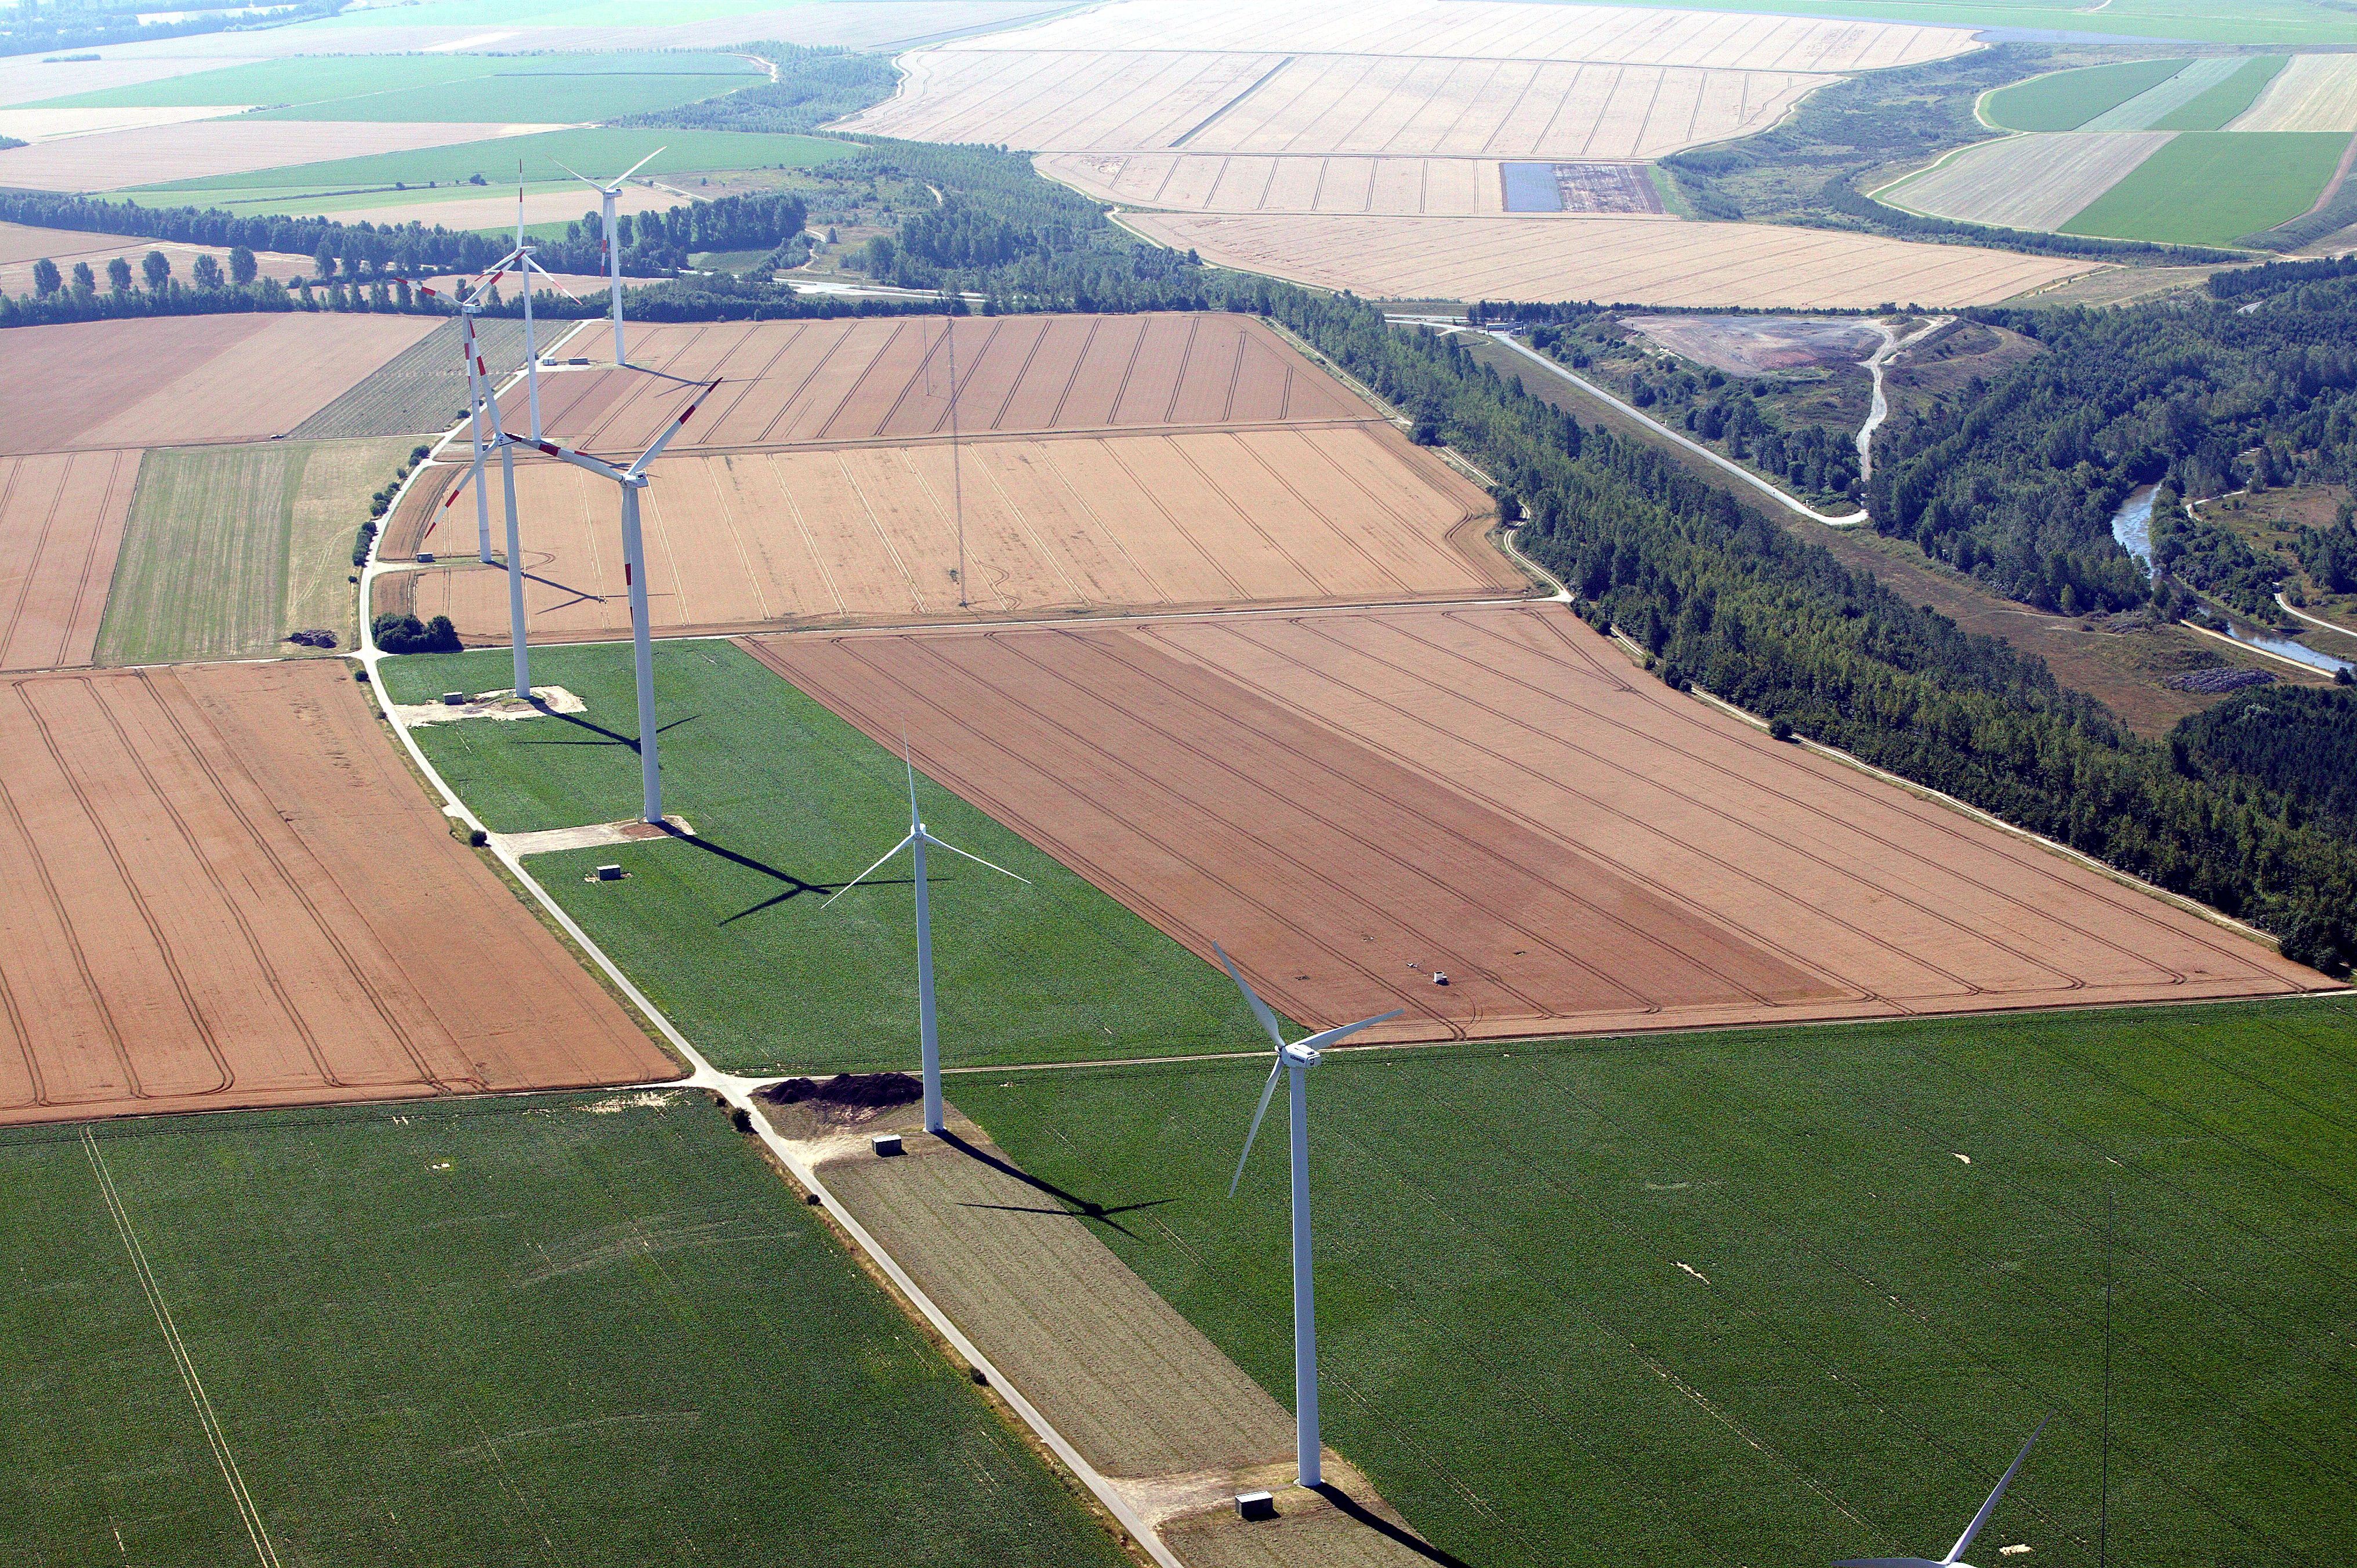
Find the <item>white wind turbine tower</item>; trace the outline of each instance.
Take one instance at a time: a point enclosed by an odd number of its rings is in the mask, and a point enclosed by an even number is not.
[[[659,770],[645,556],[640,512],[640,493],[647,484],[646,469],[694,413],[701,401],[721,383],[716,380],[702,387],[697,396],[627,469],[618,468],[597,458],[544,439],[533,443],[542,452],[614,481],[619,486],[624,562],[632,622],[643,799],[642,818],[649,823],[661,824],[663,820]]]
[[[912,852],[919,970],[920,1040],[925,1131],[938,1134],[945,1130],[934,995],[926,853],[928,846],[946,850],[1028,886],[1029,880],[932,835],[922,822],[918,804],[912,758],[907,752],[904,739],[904,763],[908,771],[911,826],[907,836],[868,868],[830,897],[821,908],[827,908],[907,848]]]
[[[1321,1062],[1323,1048],[1344,1037],[1401,1015],[1399,1009],[1318,1033],[1289,1045],[1283,1039],[1275,1015],[1247,983],[1229,956],[1215,941],[1213,949],[1275,1044],[1275,1059],[1251,1123],[1229,1196],[1234,1197],[1253,1144],[1282,1072],[1290,1072],[1292,1259],[1294,1292],[1297,1479],[1304,1488],[1321,1485],[1322,1476],[1318,1420],[1311,1227],[1308,1197],[1307,1070]]]
[[[619,367],[627,366],[622,306],[622,287],[618,234],[617,199],[624,183],[640,169],[666,149],[661,146],[609,183],[602,186],[555,159],[560,168],[600,192],[605,254],[609,283],[615,364]]]
[[[1834,1568],[1972,1568],[1962,1557],[1990,1518],[2007,1488],[2025,1461],[2032,1446],[2052,1419],[2051,1414],[2040,1423],[1959,1539],[1942,1560],[1909,1557],[1853,1559],[1837,1562]]]

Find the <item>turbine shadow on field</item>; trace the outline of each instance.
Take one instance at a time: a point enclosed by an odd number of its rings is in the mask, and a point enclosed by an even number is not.
[[[604,604],[608,599],[607,596],[563,583],[527,569],[520,575],[527,581],[540,584],[574,596],[554,605],[544,607],[537,613],[545,615],[556,613],[584,603]]]
[[[637,737],[608,729],[576,714],[561,713],[535,703],[544,715],[591,732],[603,738],[597,740],[565,739],[550,740],[518,739],[514,744],[521,746],[570,746],[619,745],[636,754],[640,748]],[[657,726],[657,735],[662,736],[701,716],[694,713]]]
[[[1049,1208],[1002,1204],[969,1203],[960,1207],[1010,1212],[1061,1215],[1098,1222],[1135,1240],[1135,1234],[1111,1218],[1115,1215],[1155,1208],[1176,1200],[1162,1198],[1109,1207],[1081,1197],[1062,1188],[1030,1175],[1001,1158],[974,1145],[952,1132],[944,1131],[936,1136],[964,1155],[1051,1197],[1064,1207]]]
[[[1383,1536],[1427,1561],[1449,1568],[1471,1568],[1463,1560],[1426,1541],[1412,1531],[1392,1523],[1365,1508],[1332,1482],[1324,1482],[1311,1488],[1346,1516],[1361,1525]]]
[[[709,854],[787,885],[786,890],[719,921],[724,926],[748,918],[809,893],[832,896],[842,888],[840,884],[814,883],[753,857],[727,848],[700,835],[691,836],[673,832],[673,837]],[[913,886],[913,878],[897,879],[876,878],[862,886]]]

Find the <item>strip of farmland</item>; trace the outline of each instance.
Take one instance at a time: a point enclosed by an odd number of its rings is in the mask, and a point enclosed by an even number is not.
[[[147,126],[59,139],[0,152],[0,186],[58,191],[112,190],[361,155],[436,147],[552,129],[546,125],[342,122],[276,122],[240,117],[172,125]]]
[[[675,1069],[448,830],[377,735],[364,698],[339,668],[320,662],[19,677],[0,683],[0,747],[11,758],[0,791],[0,1122],[596,1084],[669,1076]]]
[[[751,645],[782,674],[876,736],[908,735],[925,770],[1039,843],[1200,954],[1218,939],[1289,1017],[1324,1024],[1396,1005],[1407,1015],[1369,1036],[1411,1041],[2298,992],[2318,979],[2257,945],[2010,835],[1760,733],[1630,672],[1625,657],[1559,607],[1394,611],[1176,621],[1142,628],[775,638]]]
[[[1504,212],[1498,161],[1471,158],[1331,156],[1277,156],[1235,154],[1044,154],[1034,161],[1040,173],[1108,202],[1125,206],[1184,211],[1372,213],[1429,216],[1496,216]]]
[[[1386,425],[1355,424],[1095,438],[1000,439],[969,443],[959,456],[946,444],[755,453],[659,461],[644,505],[651,616],[667,635],[787,626],[898,623],[973,615],[991,618],[1282,604],[1360,603],[1509,595],[1523,585],[1483,537],[1491,512],[1487,497]],[[527,521],[526,616],[534,641],[609,638],[630,625],[612,487],[569,467],[541,461],[519,466],[520,513]],[[506,642],[510,627],[505,571],[471,564],[379,576],[376,608],[450,616],[468,642]],[[471,504],[442,512],[440,554],[472,555],[476,542]],[[967,611],[961,611],[955,490],[963,480]]]
[[[1861,234],[1760,224],[1688,222],[1665,218],[1551,216],[1490,220],[1137,213],[1123,220],[1143,234],[1221,264],[1377,298],[1580,300],[1671,306],[1868,309],[1889,300],[1936,307],[1991,303],[2093,267],[2090,263],[1968,246],[1926,244]]]
[[[2173,75],[2085,123],[2079,129],[2089,132],[2148,130],[2237,73],[2244,62],[2239,57],[2222,56],[2195,59]]]
[[[103,451],[0,459],[0,670],[29,670],[86,665],[91,660],[134,495],[141,459],[137,451]]]
[[[2034,231],[2057,231],[2168,143],[2173,132],[2024,134],[1975,146],[1898,187],[1879,194],[1879,199],[1908,209],[1964,221]]]
[[[2303,54],[2293,56],[2284,70],[2270,81],[2251,107],[2227,128],[2238,132],[2357,132],[2357,54]]]

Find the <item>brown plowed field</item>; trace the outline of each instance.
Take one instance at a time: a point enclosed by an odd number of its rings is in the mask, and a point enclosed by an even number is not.
[[[49,669],[90,663],[142,459],[137,451],[107,451],[0,459],[0,670]]]
[[[955,457],[963,486],[970,615],[988,619],[1080,612],[1472,597],[1517,591],[1523,582],[1482,538],[1491,511],[1484,495],[1385,424],[1372,423],[1108,436],[1003,437],[970,443]],[[952,447],[938,444],[740,453],[658,461],[643,505],[653,622],[664,634],[810,624],[899,623],[959,615]],[[528,546],[527,610],[534,640],[612,637],[630,624],[619,550],[619,503],[611,483],[544,459],[519,464],[519,504]],[[469,565],[380,576],[377,609],[449,614],[467,640],[505,642],[510,628],[504,570]],[[426,546],[452,559],[472,555],[478,542],[471,497],[441,513]]]
[[[908,736],[930,771],[1202,954],[1219,939],[1278,1008],[1305,1024],[1327,1025],[1397,1006],[1408,1014],[1372,1038],[1441,1039],[2291,993],[2329,983],[2244,939],[2018,838],[1759,731],[1633,672],[1624,655],[1558,606],[1211,618],[1139,627],[774,637],[748,645],[782,674],[878,738]]]
[[[1028,316],[961,320],[930,317],[662,327],[632,332],[631,362],[690,381],[724,381],[666,452],[753,449],[811,443],[945,440],[949,434],[949,355],[956,354],[959,433],[965,435],[1070,430],[1142,429],[1373,419],[1377,413],[1254,318],[1222,313],[1123,316]],[[588,450],[636,456],[686,406],[687,387],[629,371],[564,371],[541,380],[544,427],[557,440]],[[519,388],[501,405],[509,429],[528,427],[525,393]]]
[[[0,1122],[595,1084],[668,1077],[677,1069],[463,845],[401,769],[340,667],[292,663],[27,676],[0,681]]]
[[[15,328],[0,336],[0,382],[14,392],[0,403],[0,454],[239,442],[281,435],[436,328],[437,318],[421,316],[301,314],[165,317]]]

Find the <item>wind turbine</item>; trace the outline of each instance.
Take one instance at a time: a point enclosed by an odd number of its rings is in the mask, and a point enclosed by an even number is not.
[[[541,452],[616,482],[619,488],[625,573],[632,622],[643,799],[642,820],[654,825],[662,823],[645,559],[640,512],[640,492],[648,483],[646,470],[719,382],[717,379],[702,387],[697,396],[627,469],[618,468],[599,459],[541,438],[533,442]]]
[[[2040,1423],[1959,1539],[1942,1560],[1908,1557],[1853,1559],[1837,1562],[1834,1568],[1972,1568],[1962,1558],[1992,1515],[2000,1498],[2029,1454],[2032,1446],[2052,1418],[2050,1414]]]
[[[1340,1039],[1401,1015],[1402,1008],[1313,1035],[1289,1045],[1283,1039],[1275,1015],[1247,983],[1229,956],[1214,942],[1214,950],[1275,1046],[1275,1059],[1253,1119],[1228,1196],[1233,1197],[1281,1072],[1290,1072],[1292,1246],[1295,1328],[1295,1375],[1298,1484],[1314,1488],[1322,1481],[1320,1438],[1318,1428],[1311,1229],[1308,1197],[1307,1070],[1321,1062],[1323,1049]]]
[[[615,364],[619,367],[627,366],[622,308],[622,288],[618,236],[617,202],[619,191],[629,177],[666,149],[661,146],[607,185],[603,186],[554,159],[560,168],[600,192],[605,251],[610,289]]]
[[[926,854],[928,846],[946,850],[1028,886],[1029,880],[932,835],[923,823],[918,805],[912,757],[908,754],[904,738],[904,762],[908,770],[911,825],[908,835],[862,874],[835,893],[821,907],[823,910],[907,848],[912,851],[919,969],[920,1047],[926,1132],[937,1134],[945,1131],[934,996]]]

